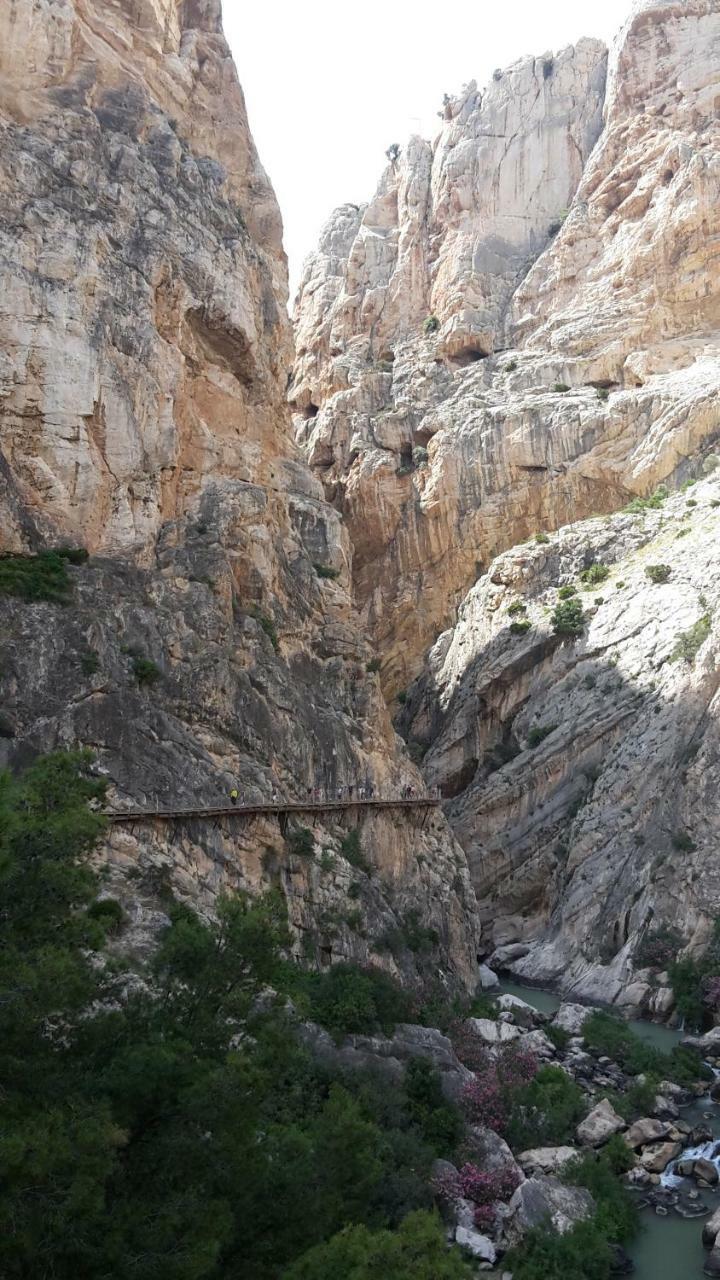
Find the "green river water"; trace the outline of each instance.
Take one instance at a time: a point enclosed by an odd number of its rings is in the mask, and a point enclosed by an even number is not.
[[[705,1254],[701,1241],[703,1218],[685,1219],[671,1211],[667,1217],[657,1216],[651,1209],[641,1212],[641,1233],[627,1249],[635,1264],[634,1280],[702,1280]],[[503,981],[499,991],[517,996],[543,1013],[552,1014],[561,1002],[560,997],[554,993]],[[633,1021],[629,1024],[643,1040],[664,1051],[670,1050],[680,1040],[681,1032],[646,1021]],[[698,1121],[709,1113],[714,1118],[703,1121],[710,1124],[716,1137],[720,1132],[720,1114],[717,1107],[707,1099],[703,1099],[696,1105],[683,1110],[682,1117],[690,1122]],[[720,1193],[713,1191],[702,1193],[706,1204],[712,1212],[720,1205]]]

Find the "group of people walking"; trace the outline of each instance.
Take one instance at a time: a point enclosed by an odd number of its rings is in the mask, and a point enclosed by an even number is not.
[[[363,784],[348,783],[329,790],[317,786],[306,786],[306,797],[308,805],[316,805],[329,802],[345,803],[359,802],[377,799],[391,800],[396,799],[410,800],[415,799],[439,799],[438,787],[431,788],[421,796],[417,788],[409,783],[403,787],[401,795],[397,796],[386,795],[381,797],[376,791],[375,784],[368,780]],[[243,803],[238,788],[234,786],[229,793],[230,803],[234,806]],[[298,799],[286,800],[280,797],[274,788],[270,802],[274,805],[283,803],[298,804]]]

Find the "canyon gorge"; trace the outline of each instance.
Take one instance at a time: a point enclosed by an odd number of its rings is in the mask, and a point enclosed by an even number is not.
[[[16,775],[49,752],[87,748],[113,818],[96,843],[92,864],[125,923],[110,950],[130,967],[151,957],[178,906],[213,927],[230,893],[278,897],[287,916],[286,955],[314,974],[350,965],[388,977],[441,1018],[340,1041],[336,1028],[302,1024],[303,1043],[334,1070],[380,1061],[394,1083],[416,1058],[433,1063],[453,1104],[470,1083],[470,1068],[445,1035],[450,1010],[509,977],[569,1001],[551,1018],[508,995],[469,1022],[496,1064],[507,1040],[573,1081],[576,1147],[599,1146],[575,1121],[633,1085],[625,1059],[582,1035],[585,1003],[680,1027],[671,961],[699,962],[713,942],[720,901],[720,13],[717,0],[635,0],[612,48],[593,38],[520,60],[442,100],[436,137],[392,144],[374,195],[333,211],[305,265],[291,317],[281,212],[254,143],[218,0],[9,0],[0,17],[0,764]],[[514,1164],[499,1257],[545,1219],[583,1221],[594,1204],[588,1190],[557,1188],[542,1149],[487,1148],[481,1160]],[[695,1131],[678,1114],[708,1088],[686,1068],[681,1082],[663,1080],[647,1105],[678,1156]],[[453,1221],[450,1235],[488,1266],[497,1259],[472,1218]],[[720,1070],[718,1037],[692,1044]]]

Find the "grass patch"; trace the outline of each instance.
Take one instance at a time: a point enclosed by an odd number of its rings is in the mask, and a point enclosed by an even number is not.
[[[11,596],[34,602],[43,601],[67,605],[73,584],[67,573],[67,563],[77,565],[87,561],[88,553],[82,548],[61,548],[57,550],[40,552],[36,555],[0,555],[0,595]]]
[[[274,650],[278,653],[279,647],[279,639],[276,627],[273,621],[269,616],[262,613],[257,605],[252,608],[252,616],[259,624],[270,640]]]
[[[521,620],[516,620],[511,623],[509,627],[510,633],[514,635],[521,635],[525,634],[530,630],[532,625],[530,620],[526,619]]]
[[[340,575],[340,571],[331,566],[320,563],[314,562],[313,567],[318,577],[325,579],[336,580]]]

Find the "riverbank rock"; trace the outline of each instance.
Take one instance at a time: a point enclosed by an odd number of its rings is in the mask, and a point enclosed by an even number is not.
[[[584,1023],[593,1011],[591,1007],[572,1003],[562,1003],[552,1021],[552,1025],[559,1027],[573,1036],[581,1035]]]
[[[499,979],[496,973],[488,966],[484,964],[480,964],[478,968],[478,979],[480,988],[483,992],[492,990],[499,987]]]
[[[702,1243],[705,1248],[710,1249],[713,1247],[717,1238],[720,1233],[720,1206],[703,1225],[702,1236]]]
[[[637,1149],[665,1139],[669,1134],[671,1126],[664,1120],[647,1117],[635,1121],[624,1134],[625,1141],[633,1148]]]
[[[690,1177],[709,1186],[716,1186],[720,1180],[717,1168],[709,1159],[702,1158],[679,1160],[676,1171],[683,1177]]]
[[[707,1257],[703,1268],[704,1274],[713,1277],[720,1277],[720,1247],[714,1247]]]
[[[593,1108],[585,1119],[577,1126],[576,1135],[579,1142],[585,1146],[599,1146],[608,1141],[611,1136],[624,1130],[627,1126],[625,1120],[617,1114],[609,1100],[605,1098]]]
[[[509,1022],[499,1021],[494,1021],[484,1018],[471,1018],[466,1019],[466,1025],[469,1030],[487,1045],[491,1047],[498,1047],[520,1039],[521,1031]]]
[[[520,1165],[527,1174],[532,1174],[539,1172],[546,1174],[556,1173],[561,1169],[571,1160],[580,1155],[576,1148],[568,1146],[556,1146],[531,1149],[520,1153],[517,1158]]]
[[[535,1176],[524,1182],[514,1193],[510,1201],[504,1228],[504,1234],[509,1244],[517,1243],[530,1230],[547,1224],[559,1234],[564,1234],[578,1222],[591,1217],[595,1209],[595,1203],[591,1194],[585,1189],[565,1185],[552,1176],[544,1177]]]
[[[682,1142],[665,1142],[650,1145],[643,1150],[640,1157],[641,1164],[649,1173],[660,1174],[665,1170],[669,1163],[680,1155],[682,1150]]]

